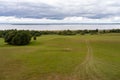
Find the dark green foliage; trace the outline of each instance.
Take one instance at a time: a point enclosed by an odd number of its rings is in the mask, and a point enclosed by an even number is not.
[[[41,32],[39,31],[30,31],[31,35],[34,36],[41,36]]]
[[[17,31],[11,31],[13,30],[9,31],[5,34],[4,39],[6,40],[4,41],[10,44],[12,44],[12,40],[15,35],[16,35]]]
[[[73,31],[69,30],[63,30],[65,31],[61,31],[60,30],[59,35],[75,35],[77,34]]]
[[[4,38],[6,43],[7,42],[8,44],[15,45],[26,45],[30,42],[31,38],[31,33],[30,35],[29,31],[21,31],[11,30],[13,31],[8,31],[8,34],[7,32]]]
[[[33,40],[37,40],[37,37],[35,36],[34,35]]]
[[[85,32],[81,32],[81,35],[85,35],[86,33]]]
[[[3,32],[5,31],[0,31],[0,38],[4,37],[3,36]]]
[[[56,31],[41,31],[39,32],[43,35],[51,35],[58,34],[58,32]]]
[[[89,32],[91,35],[98,34],[99,30],[97,29],[95,30],[90,30]]]
[[[77,34],[81,34],[82,32],[82,30],[75,30],[76,35]]]
[[[94,33],[95,35],[98,34],[111,33],[120,33],[120,29],[116,29],[106,30],[97,30],[99,29],[93,30],[89,30],[85,29],[87,30],[68,30],[54,31],[36,31],[32,30],[34,31],[28,31],[24,30],[22,31],[30,34],[31,34],[32,37],[36,36],[37,37],[43,35],[72,35],[81,34],[82,35],[89,34],[93,35]],[[18,31],[16,30],[3,30],[5,31],[1,30],[0,33],[0,38],[6,38],[7,36],[6,43],[8,40],[8,43],[10,39],[11,41],[11,36],[14,36],[14,33]],[[9,37],[6,35],[11,35]]]

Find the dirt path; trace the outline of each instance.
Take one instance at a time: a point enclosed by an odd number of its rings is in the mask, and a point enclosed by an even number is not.
[[[103,77],[99,74],[101,74],[100,70],[97,69],[94,58],[93,53],[93,49],[92,48],[89,40],[86,40],[85,42],[86,44],[87,54],[85,59],[81,64],[76,67],[74,72],[73,72],[71,76],[72,76],[71,80],[105,80],[101,78]]]

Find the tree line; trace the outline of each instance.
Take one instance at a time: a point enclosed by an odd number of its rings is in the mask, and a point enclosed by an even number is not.
[[[37,31],[31,30],[33,31],[27,30],[0,30],[0,38],[4,38],[5,42],[9,44],[16,45],[24,45],[29,44],[29,43],[32,37],[35,41],[37,38],[37,36],[46,35],[74,35],[79,34],[83,35],[88,34],[94,35],[97,34],[112,33],[120,33],[120,29],[116,29],[106,30],[101,30],[95,29],[97,30],[70,30],[56,31]]]
[[[28,30],[0,30],[0,38],[4,37],[8,32],[15,31],[21,31],[25,32],[30,33],[30,34],[33,38],[35,36],[48,35],[55,35],[53,34],[62,35],[71,35],[82,34],[80,35],[89,34],[98,34],[111,33],[120,33],[120,29],[116,29],[104,30],[97,30],[99,29],[93,30],[89,30],[85,29],[87,30],[68,30],[54,31],[40,31],[30,30],[32,31]]]

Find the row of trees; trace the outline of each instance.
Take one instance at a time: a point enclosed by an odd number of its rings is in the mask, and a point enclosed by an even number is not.
[[[18,45],[24,45],[29,44],[30,41],[33,36],[34,41],[35,40],[38,39],[35,37],[43,35],[50,35],[48,34],[52,35],[50,34],[54,35],[52,34],[63,35],[74,35],[79,34],[83,35],[88,34],[92,34],[90,35],[96,34],[111,33],[120,33],[120,29],[116,29],[106,30],[101,30],[95,29],[97,30],[72,30],[74,31],[70,30],[56,31],[36,31],[22,30],[4,30],[0,31],[0,37],[5,39],[5,42],[9,43],[7,44]]]
[[[96,34],[100,33],[98,34],[110,33],[120,33],[120,29],[116,29],[106,30],[101,30],[95,29],[97,30],[68,30],[54,31],[29,31],[31,32],[33,36],[47,35],[51,34],[49,35],[53,34],[62,35],[71,35],[82,34],[80,35],[89,34],[93,34],[91,35]]]
[[[94,34],[98,34],[111,33],[120,33],[120,29],[116,29],[106,30],[101,30],[95,29],[97,30],[68,30],[54,31],[29,31],[31,32],[33,36],[47,35],[51,34],[49,35],[53,34],[62,35],[74,35],[79,34],[84,35],[85,34],[89,34],[93,35]]]
[[[82,34],[80,35],[89,34],[96,34],[100,33],[98,34],[109,33],[120,33],[120,29],[116,29],[106,30],[101,30],[95,29],[97,30],[70,30],[56,31],[36,31],[32,30],[34,31],[24,30],[17,30],[19,31],[23,31],[29,33],[31,33],[29,34],[33,37],[37,36],[36,37],[38,36],[45,35],[51,35],[55,34],[60,35],[71,35]],[[1,30],[0,33],[0,37],[4,37],[6,34],[7,33],[13,31],[18,31],[16,30],[3,30],[5,31]]]

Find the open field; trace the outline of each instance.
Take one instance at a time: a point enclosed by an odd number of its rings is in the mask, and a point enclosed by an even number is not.
[[[31,41],[31,43],[27,46],[12,46],[5,44],[3,39],[0,39],[0,80],[120,80],[120,34],[102,34],[98,35],[82,35],[68,36],[50,35],[38,37],[36,41]]]

